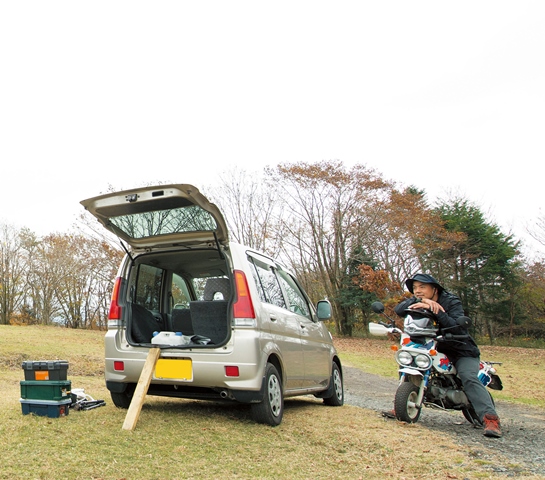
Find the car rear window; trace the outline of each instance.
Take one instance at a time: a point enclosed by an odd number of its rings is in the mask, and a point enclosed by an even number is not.
[[[195,205],[185,207],[125,215],[110,218],[111,223],[130,237],[134,239],[141,239],[156,236],[187,232],[214,231],[217,227],[214,217],[208,212],[200,207]]]

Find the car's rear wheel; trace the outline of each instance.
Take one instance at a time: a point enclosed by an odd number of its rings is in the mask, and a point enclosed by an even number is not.
[[[265,386],[263,398],[260,403],[251,404],[252,416],[256,422],[276,426],[280,424],[282,420],[284,404],[281,378],[274,364],[268,363],[265,372]]]
[[[344,402],[344,393],[343,380],[341,372],[339,366],[334,362],[332,368],[332,373],[330,381],[330,385],[332,386],[333,393],[331,396],[323,398],[323,402],[327,405],[332,406],[342,406]]]
[[[119,408],[128,409],[132,400],[134,393],[134,388],[127,387],[125,391],[121,392],[110,392],[111,397],[113,402],[115,406]]]

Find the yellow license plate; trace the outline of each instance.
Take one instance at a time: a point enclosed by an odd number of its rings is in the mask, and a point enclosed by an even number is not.
[[[193,381],[192,364],[192,359],[158,359],[155,368],[155,379],[175,379],[189,381]]]

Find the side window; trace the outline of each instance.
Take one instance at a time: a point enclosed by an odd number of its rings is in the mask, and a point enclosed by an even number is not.
[[[288,309],[293,312],[311,319],[311,315],[309,307],[305,297],[292,277],[281,269],[277,271],[281,283],[287,297],[288,303]]]
[[[278,280],[274,272],[270,266],[264,263],[260,262],[256,259],[249,257],[248,259],[254,268],[252,268],[252,272],[259,294],[261,301],[275,305],[286,309],[286,306]]]
[[[204,291],[206,282],[206,278],[195,278],[193,281],[193,286],[197,300],[203,300],[204,298]]]
[[[185,309],[189,308],[189,303],[191,299],[188,287],[186,282],[184,278],[174,273],[172,277],[172,286],[171,290],[172,296],[172,309]]]
[[[159,312],[161,303],[161,289],[163,274],[163,270],[149,265],[141,264],[138,268],[136,281],[135,298],[135,302],[151,311]]]

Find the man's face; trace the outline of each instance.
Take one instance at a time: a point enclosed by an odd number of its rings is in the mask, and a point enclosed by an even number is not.
[[[413,291],[415,296],[418,297],[428,299],[433,299],[436,291],[436,288],[430,284],[424,283],[417,281],[413,281]]]

